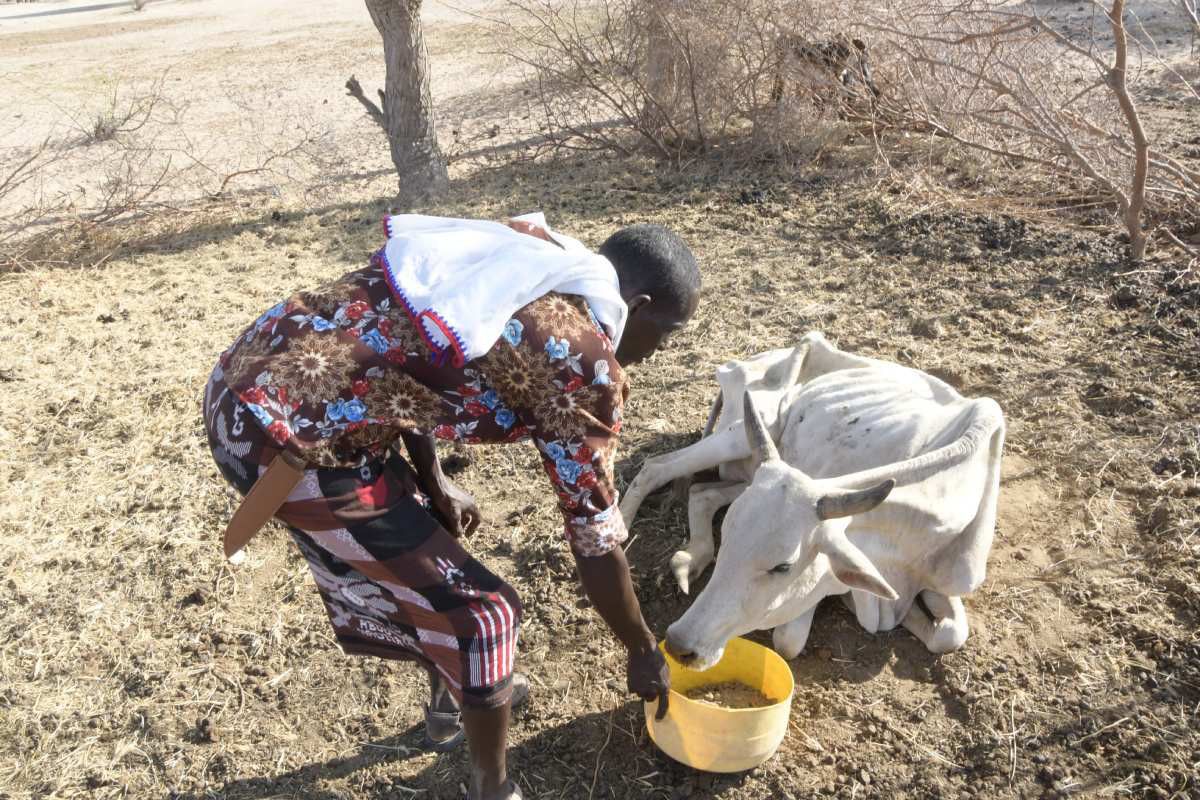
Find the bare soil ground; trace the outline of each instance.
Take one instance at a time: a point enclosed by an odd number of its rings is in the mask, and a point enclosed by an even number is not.
[[[650,219],[678,230],[694,247],[704,269],[705,299],[695,321],[649,362],[632,370],[633,393],[620,473],[628,482],[647,456],[692,442],[699,435],[716,383],[713,368],[730,359],[792,342],[812,328],[840,346],[928,369],[970,395],[992,395],[1010,420],[997,538],[988,582],[968,600],[973,635],[959,653],[933,657],[907,632],[866,635],[838,602],[819,610],[807,651],[795,660],[792,728],[779,754],[759,769],[728,777],[695,773],[662,756],[647,739],[640,706],[624,694],[621,651],[581,599],[552,500],[529,447],[473,448],[457,453],[458,480],[472,490],[489,518],[470,546],[521,593],[528,612],[518,662],[535,684],[529,707],[516,713],[510,764],[531,798],[1200,797],[1200,284],[1194,265],[1168,259],[1126,264],[1117,238],[920,204],[902,177],[870,182],[842,170],[810,170],[784,181],[701,165],[683,176],[642,161],[569,159],[458,173],[452,192],[430,212],[489,218],[542,208],[554,224],[595,246],[618,225]],[[362,159],[341,151],[346,176],[322,197],[254,195],[183,230],[148,237],[104,257],[0,275],[0,797],[461,798],[466,754],[433,755],[419,751],[423,678],[406,666],[341,656],[330,633],[306,567],[278,530],[252,542],[246,564],[223,564],[217,540],[235,499],[222,485],[203,442],[198,397],[213,360],[253,316],[292,290],[353,270],[379,245],[378,218],[388,209],[386,154],[376,132],[314,100],[314,114],[361,132]],[[279,80],[287,107],[308,109],[309,97],[349,104],[339,85],[350,69],[377,84],[377,44],[364,11],[355,3],[151,3],[147,20],[189,20],[98,38],[133,19],[115,7],[11,34],[7,16],[52,4],[6,5],[0,15],[0,69],[61,63],[65,71],[107,70],[107,63],[153,76],[162,50],[190,51],[189,75],[215,86],[251,71],[264,86]],[[686,608],[665,566],[686,533],[686,515],[665,493],[649,500],[627,548],[649,623],[660,632]],[[447,126],[462,120],[481,128],[508,113],[501,90],[465,78],[485,60],[459,17],[430,21]],[[245,25],[238,48],[208,25]]]

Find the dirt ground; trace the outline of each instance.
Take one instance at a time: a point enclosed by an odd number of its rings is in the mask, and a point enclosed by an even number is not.
[[[696,440],[715,392],[714,366],[822,331],[840,347],[928,369],[969,395],[995,397],[1009,422],[998,528],[987,583],[966,601],[973,633],[961,652],[935,658],[905,631],[868,636],[836,601],[819,609],[807,650],[792,663],[797,683],[789,734],[775,758],[747,774],[707,776],[670,761],[647,738],[640,704],[625,696],[622,652],[581,598],[556,511],[530,447],[447,449],[488,519],[470,547],[519,591],[528,611],[518,663],[535,685],[529,706],[515,713],[510,765],[530,798],[1058,797],[1063,796],[1200,797],[1200,280],[1195,265],[1164,255],[1133,267],[1116,237],[921,202],[903,176],[860,176],[826,163],[782,180],[711,166],[670,174],[641,159],[564,159],[455,171],[454,187],[430,212],[490,219],[541,208],[555,225],[595,246],[618,225],[650,219],[680,231],[702,262],[705,298],[695,320],[660,353],[630,371],[634,387],[618,473],[628,483],[646,457]],[[302,559],[278,529],[258,537],[239,568],[223,563],[217,538],[234,505],[205,448],[198,411],[202,385],[218,354],[245,324],[280,297],[358,267],[377,246],[393,183],[382,143],[340,94],[346,73],[378,84],[376,36],[360,3],[154,2],[137,18],[116,3],[13,23],[12,16],[87,4],[19,4],[0,7],[0,74],[26,88],[40,67],[111,79],[113,63],[151,80],[169,50],[205,88],[241,79],[280,87],[278,102],[326,121],[341,168],[319,194],[260,193],[97,259],[0,275],[0,455],[0,798],[460,798],[466,755],[420,751],[423,678],[408,667],[340,655]],[[484,129],[514,108],[511,76],[481,81],[474,21],[442,7],[429,21],[443,126]],[[686,534],[686,512],[663,492],[645,504],[627,548],[648,622],[660,633],[687,607],[666,566]],[[41,82],[59,105],[80,100],[59,82]],[[222,118],[210,94],[195,98],[219,133]],[[53,126],[49,107],[27,94],[27,113]],[[1170,97],[1165,109],[1200,125],[1200,113]]]

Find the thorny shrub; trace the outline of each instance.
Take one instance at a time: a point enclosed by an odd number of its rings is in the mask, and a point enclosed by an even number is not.
[[[819,156],[857,130],[871,134],[882,149],[916,133],[940,152],[947,141],[1029,176],[1057,181],[1074,203],[1108,205],[1129,234],[1132,257],[1142,258],[1150,229],[1170,222],[1185,235],[1200,224],[1200,171],[1158,148],[1156,134],[1128,91],[1157,49],[1122,0],[1094,4],[1099,24],[1081,34],[1069,32],[1034,6],[984,0],[934,3],[900,0],[834,4],[817,0],[570,0],[512,0],[522,22],[507,27],[505,51],[531,68],[544,130],[560,147],[624,151],[641,146],[676,164],[737,141],[750,144],[751,155],[798,160]],[[868,92],[862,63],[852,47],[849,58],[822,58],[836,42],[866,41],[866,61],[880,96]],[[1200,99],[1194,86],[1167,66],[1180,87]]]

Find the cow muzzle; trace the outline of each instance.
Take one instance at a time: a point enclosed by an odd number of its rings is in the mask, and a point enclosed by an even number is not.
[[[682,642],[669,629],[665,644],[665,648],[668,654],[677,661],[686,666],[690,664],[696,657],[695,652]]]
[[[706,647],[692,641],[686,634],[681,631],[677,623],[668,629],[665,645],[665,649],[670,656],[688,669],[702,671],[710,668],[720,660],[724,652],[724,641],[716,648]]]

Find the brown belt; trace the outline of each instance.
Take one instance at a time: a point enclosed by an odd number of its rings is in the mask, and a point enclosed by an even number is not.
[[[305,465],[297,456],[282,450],[251,488],[234,514],[223,535],[224,555],[229,558],[242,549],[275,514],[304,475]]]

